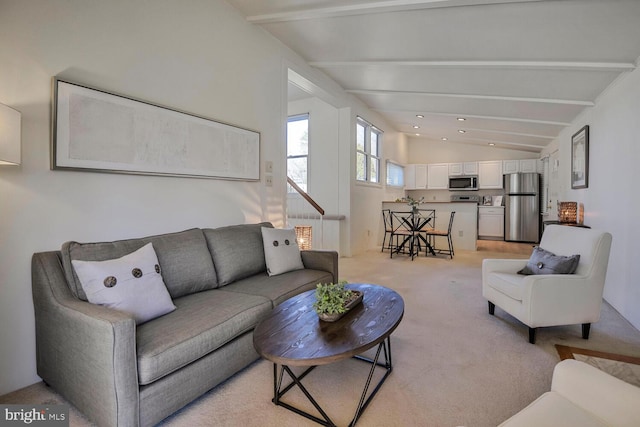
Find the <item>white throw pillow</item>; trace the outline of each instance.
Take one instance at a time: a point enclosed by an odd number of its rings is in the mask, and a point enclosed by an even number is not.
[[[72,260],[71,262],[90,303],[101,305],[132,314],[138,325],[175,310],[175,308],[162,277],[159,262],[151,242],[134,252],[117,259],[101,261],[90,261]]]
[[[267,271],[270,276],[281,274],[290,271],[304,269],[294,229],[279,229],[262,227],[262,233]]]

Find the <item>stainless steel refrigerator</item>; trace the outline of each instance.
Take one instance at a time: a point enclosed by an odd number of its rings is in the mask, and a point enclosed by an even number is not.
[[[516,173],[503,175],[504,182],[505,198],[505,240],[509,241],[524,242],[539,242],[540,234],[540,197],[539,193],[540,177],[538,173]]]

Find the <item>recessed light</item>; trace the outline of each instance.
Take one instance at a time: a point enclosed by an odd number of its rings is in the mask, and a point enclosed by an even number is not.
[[[419,129],[420,127],[417,125],[413,125],[414,130],[415,129]]]
[[[416,117],[421,119],[425,117],[423,116],[425,115],[419,114],[417,115],[416,116]]]
[[[458,130],[458,134],[459,133],[463,134],[467,132],[464,130]]]
[[[495,146],[495,143],[488,143],[489,146]]]
[[[442,137],[441,139],[442,141],[446,141],[449,139],[445,137]]]
[[[420,133],[416,133],[415,136],[420,136]]]
[[[457,120],[460,121],[465,121],[466,119],[467,118],[458,117]]]

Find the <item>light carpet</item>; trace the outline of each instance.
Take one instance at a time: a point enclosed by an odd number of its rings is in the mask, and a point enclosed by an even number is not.
[[[498,308],[494,317],[488,314],[486,301],[481,295],[481,264],[483,258],[527,258],[531,250],[530,246],[485,243],[481,244],[478,252],[457,250],[453,261],[444,256],[411,258],[372,251],[350,258],[340,258],[340,278],[353,282],[375,283],[394,289],[405,299],[405,316],[391,338],[394,370],[359,421],[358,426],[463,426],[472,427],[495,426],[522,409],[550,388],[553,367],[560,361],[554,344],[578,347],[587,345],[592,349],[640,357],[640,333],[608,304],[604,303],[601,321],[592,326],[590,340],[582,341],[580,325],[539,329],[536,345],[528,344],[528,328]],[[258,361],[163,422],[167,426],[312,426],[318,425],[272,403],[272,365],[265,361]],[[346,425],[351,418],[366,378],[368,367],[355,359],[317,368],[303,381],[338,425]],[[65,401],[40,383],[1,397],[0,403],[32,403]],[[70,414],[72,427],[90,425],[73,407]],[[287,396],[296,404],[304,403],[292,390]]]

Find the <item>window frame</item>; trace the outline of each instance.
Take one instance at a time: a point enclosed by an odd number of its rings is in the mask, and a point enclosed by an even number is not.
[[[286,173],[289,178],[289,159],[306,159],[306,188],[302,189],[307,193],[309,193],[309,166],[310,140],[310,113],[303,113],[299,114],[294,114],[287,117],[287,127],[286,150]],[[307,143],[307,153],[305,154],[289,155],[289,134],[288,127],[290,122],[306,120],[307,122],[307,134],[308,138]],[[298,193],[291,185],[287,184],[287,192],[289,195]]]
[[[391,160],[387,159],[385,163],[385,171],[386,175],[385,180],[386,186],[399,189],[404,188],[405,184],[405,169],[404,165],[398,162]],[[390,172],[389,167],[392,166],[399,168],[401,181],[400,184],[394,184],[389,182],[390,178],[393,174],[388,173]]]
[[[382,154],[382,142],[383,132],[368,121],[357,115],[356,120],[355,157],[356,167],[355,179],[357,183],[364,184],[368,184],[382,186],[381,178]],[[362,151],[358,146],[358,125],[364,128],[364,148]],[[360,179],[358,172],[359,156],[364,156],[365,163],[364,166],[364,179]],[[372,134],[376,134],[376,145],[375,154],[372,148]],[[373,171],[372,166],[373,161],[377,166],[375,169],[375,180],[371,180]]]

